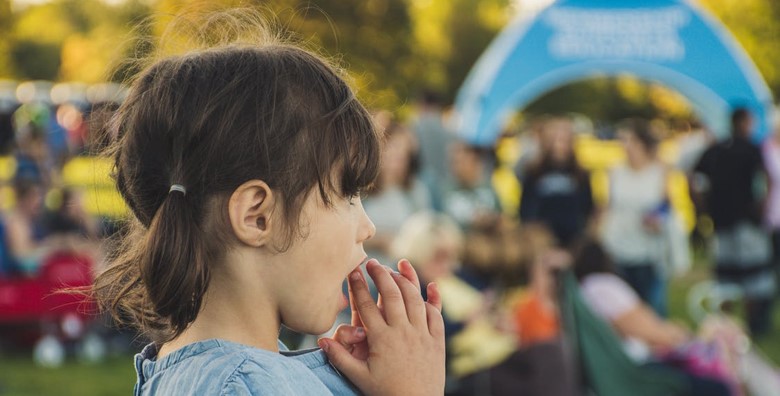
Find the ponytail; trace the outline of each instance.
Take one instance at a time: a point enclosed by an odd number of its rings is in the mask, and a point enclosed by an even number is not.
[[[210,272],[208,266],[209,259],[199,220],[196,216],[191,197],[173,190],[165,199],[152,220],[146,235],[139,259],[140,277],[145,287],[154,312],[167,322],[173,337],[178,336],[196,317],[202,304],[202,300],[209,284]]]
[[[109,260],[112,264],[96,277],[93,292],[103,311],[109,311],[118,324],[135,326],[156,342],[166,342],[180,335],[197,316],[209,284],[210,274],[209,263],[216,258],[214,243],[207,243],[203,234],[195,197],[176,192],[166,195],[147,228],[136,219],[132,219],[127,228],[116,237],[113,252]]]

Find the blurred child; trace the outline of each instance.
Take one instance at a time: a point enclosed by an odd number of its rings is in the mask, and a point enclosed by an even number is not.
[[[565,251],[555,247],[555,240],[549,231],[543,226],[524,226],[519,243],[523,244],[524,256],[524,261],[521,265],[528,270],[530,280],[527,288],[522,291],[514,309],[514,321],[521,348],[528,347],[535,344],[552,341],[560,335],[560,325],[557,302],[556,303],[555,271],[568,266],[571,260],[569,254]]]
[[[451,144],[450,151],[450,165],[453,178],[450,187],[445,195],[444,206],[444,212],[453,217],[464,230],[480,229],[495,226],[499,219],[501,209],[497,195],[491,184],[486,172],[480,149],[462,142]]]

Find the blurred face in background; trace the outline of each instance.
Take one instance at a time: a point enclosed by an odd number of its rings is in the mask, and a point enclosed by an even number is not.
[[[37,216],[41,213],[43,205],[43,188],[38,185],[32,185],[17,191],[17,208],[24,213],[29,216],[33,217]]]
[[[400,231],[393,242],[391,249],[394,256],[408,258],[419,274],[422,281],[428,282],[447,277],[452,275],[459,265],[463,240],[463,236],[456,222],[445,215],[423,211],[415,214],[405,221]]]
[[[564,164],[571,160],[573,156],[573,125],[568,119],[560,118],[548,120],[545,124],[542,137],[544,141],[543,145],[544,155],[551,159],[557,164]]]
[[[382,154],[381,164],[381,176],[385,186],[393,186],[402,184],[407,177],[410,170],[410,164],[415,146],[414,137],[407,128],[398,126],[396,130],[390,132],[385,143]]]
[[[440,232],[437,236],[437,242],[435,247],[432,251],[427,262],[419,266],[422,274],[425,280],[434,281],[438,279],[452,275],[458,264],[459,257],[459,242],[445,233]]]
[[[483,167],[481,159],[476,151],[470,148],[465,143],[456,143],[451,146],[450,153],[450,165],[452,173],[456,180],[462,185],[468,187],[475,187],[481,182],[483,171]]]
[[[748,113],[745,117],[741,119],[738,125],[739,129],[740,135],[747,138],[752,134],[754,123],[754,118],[752,114]]]
[[[618,130],[618,135],[626,154],[627,159],[630,164],[637,164],[650,158],[652,154],[650,150],[637,136],[635,132],[629,129]]]

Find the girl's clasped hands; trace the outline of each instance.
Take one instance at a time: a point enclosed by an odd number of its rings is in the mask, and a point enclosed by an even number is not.
[[[435,283],[427,285],[428,301],[424,301],[421,294],[419,278],[408,260],[401,260],[396,272],[372,259],[366,265],[367,272],[374,281],[380,294],[379,301],[375,302],[369,292],[368,285],[359,267],[348,276],[349,295],[352,309],[352,325],[340,325],[332,338],[321,338],[318,343],[326,353],[332,364],[354,383],[364,393],[374,395],[426,395],[443,394],[445,378],[445,352],[444,327],[441,311],[441,298]]]

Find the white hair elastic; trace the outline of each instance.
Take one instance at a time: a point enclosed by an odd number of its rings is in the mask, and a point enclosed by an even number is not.
[[[177,191],[183,193],[186,197],[186,188],[183,186],[179,184],[172,184],[169,190],[169,194],[174,191]]]

